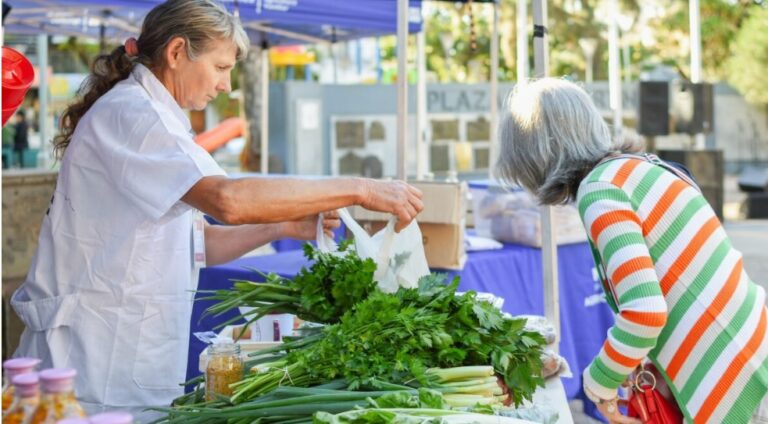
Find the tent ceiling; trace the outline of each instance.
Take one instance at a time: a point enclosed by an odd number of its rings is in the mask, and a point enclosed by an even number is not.
[[[227,9],[238,14],[252,41],[261,42],[265,37],[270,45],[287,45],[292,44],[341,41],[396,32],[397,1],[391,0],[219,0]],[[153,7],[163,2],[159,0],[111,0],[107,3],[95,0],[10,0],[3,2],[13,7],[4,24],[6,33],[29,34],[49,33],[100,38],[103,25],[105,39],[120,41],[139,33],[144,15]],[[410,0],[410,32],[419,32],[421,24],[420,0]]]

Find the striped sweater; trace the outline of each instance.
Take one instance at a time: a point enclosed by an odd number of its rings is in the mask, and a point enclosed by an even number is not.
[[[636,159],[616,159],[597,166],[580,185],[577,197],[580,214],[596,254],[605,267],[614,295],[608,295],[609,303],[617,314],[615,323],[598,355],[584,372],[584,386],[604,400],[614,397],[619,386],[644,357],[649,357],[666,378],[688,422],[703,423],[747,423],[768,389],[768,344],[764,290],[753,283],[743,270],[741,254],[733,248],[713,210],[698,191],[664,168]],[[615,294],[617,302],[610,300]]]

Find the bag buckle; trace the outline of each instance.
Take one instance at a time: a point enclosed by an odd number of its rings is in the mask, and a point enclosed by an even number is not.
[[[647,370],[642,370],[635,376],[634,383],[634,388],[642,393],[646,390],[642,388],[642,384],[651,385],[650,390],[655,390],[657,383],[655,375],[651,372]]]

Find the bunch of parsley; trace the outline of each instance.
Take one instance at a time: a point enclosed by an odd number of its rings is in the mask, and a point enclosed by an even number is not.
[[[266,315],[274,313],[288,313],[293,314],[306,321],[326,324],[338,322],[344,313],[377,289],[377,285],[373,278],[376,267],[374,260],[361,258],[353,251],[348,251],[349,241],[340,245],[340,254],[321,252],[308,243],[304,247],[304,255],[313,262],[309,268],[303,267],[293,279],[285,278],[273,273],[263,275],[266,282],[255,282],[243,280],[233,280],[233,289],[205,291],[199,291],[208,295],[200,300],[215,300],[219,302],[206,310],[202,317],[210,315],[218,316],[232,309],[243,307],[253,308],[250,311],[221,324],[217,328],[245,319],[249,324]]]
[[[541,335],[524,329],[525,319],[506,319],[500,311],[487,302],[478,300],[474,291],[457,296],[458,277],[446,285],[444,276],[434,274],[421,279],[417,288],[411,289],[402,288],[392,294],[374,292],[343,315],[339,323],[325,327],[321,340],[304,348],[290,352],[287,357],[289,363],[301,364],[314,379],[325,381],[342,377],[350,383],[350,391],[362,387],[376,387],[388,383],[428,386],[427,368],[447,368],[468,365],[492,365],[508,387],[512,400],[516,405],[531,397],[537,386],[543,385],[540,355],[545,342]]]

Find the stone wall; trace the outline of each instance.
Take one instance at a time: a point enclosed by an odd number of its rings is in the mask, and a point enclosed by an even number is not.
[[[33,256],[37,248],[41,223],[55,188],[57,172],[53,171],[35,169],[33,170],[22,170],[4,171],[2,175],[2,296],[3,308],[2,325],[3,333],[2,344],[3,360],[13,354],[23,327],[9,303],[10,296],[23,281],[26,276]]]

